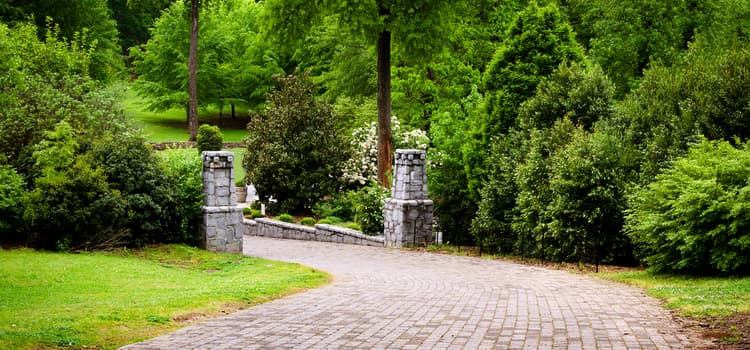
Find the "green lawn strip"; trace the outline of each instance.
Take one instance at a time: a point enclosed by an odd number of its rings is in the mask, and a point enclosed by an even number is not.
[[[232,311],[326,283],[330,279],[327,274],[299,265],[228,254],[216,254],[185,246],[169,245],[128,252],[68,254],[41,252],[29,250],[0,250],[0,349],[28,349],[70,347],[93,347],[111,349],[169,332],[184,326],[190,321]]]
[[[122,84],[123,97],[122,104],[126,112],[133,117],[137,124],[141,126],[146,136],[150,141],[159,142],[187,141],[189,137],[185,109],[176,108],[161,112],[147,111],[147,104],[134,90],[129,84]],[[249,120],[246,112],[240,108],[236,108],[236,117],[232,120],[229,107],[224,108],[224,115],[220,118],[218,109],[214,107],[199,109],[199,123],[205,123],[219,126],[224,137],[224,142],[241,142],[247,135],[246,126]]]
[[[235,180],[243,179],[245,175],[245,171],[242,164],[244,158],[245,148],[230,148],[223,151],[230,151],[234,153],[234,168]]]
[[[686,316],[696,317],[713,316],[724,316],[744,312],[750,312],[750,277],[739,278],[729,277],[691,277],[654,274],[647,271],[636,271],[601,274],[605,278],[628,283],[645,289],[648,294],[664,301],[667,308],[674,309]]]

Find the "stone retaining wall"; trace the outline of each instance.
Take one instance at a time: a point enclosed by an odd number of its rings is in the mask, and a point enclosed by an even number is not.
[[[295,224],[264,218],[259,218],[254,220],[244,219],[245,231],[246,235],[275,238],[305,240],[338,243],[384,247],[384,240],[382,236],[368,236],[358,231],[331,225],[323,224],[317,224],[313,227]]]

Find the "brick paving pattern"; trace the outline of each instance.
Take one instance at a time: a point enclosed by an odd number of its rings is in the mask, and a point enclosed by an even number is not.
[[[632,287],[572,273],[497,261],[382,248],[304,241],[281,240],[258,237],[245,237],[244,248],[245,254],[277,260],[297,262],[329,272],[335,277],[329,285],[214,319],[141,343],[130,345],[126,349],[683,349],[691,347],[691,341],[658,302]]]

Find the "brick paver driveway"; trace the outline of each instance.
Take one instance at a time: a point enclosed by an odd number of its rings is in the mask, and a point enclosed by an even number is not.
[[[133,349],[272,349],[287,348],[310,349],[561,349],[690,349],[690,341],[658,303],[635,288],[570,273],[497,261],[389,249],[325,243],[245,237],[245,254],[305,264],[331,273],[335,280],[329,285],[198,324],[167,335],[127,347]]]

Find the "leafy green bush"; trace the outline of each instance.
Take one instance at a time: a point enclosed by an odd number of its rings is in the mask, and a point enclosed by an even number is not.
[[[25,183],[22,176],[17,173],[13,168],[7,165],[0,165],[0,241],[6,241],[19,238],[13,234],[18,233],[23,225],[23,212],[25,208],[27,194],[25,190]]]
[[[384,229],[383,213],[384,209],[384,200],[389,196],[389,191],[372,181],[369,186],[364,187],[356,191],[349,192],[348,196],[352,204],[354,211],[354,220],[361,228],[364,233],[370,235],[381,235]]]
[[[152,243],[186,243],[195,244],[197,236],[187,228],[195,228],[198,209],[202,201],[202,196],[197,190],[195,182],[199,179],[200,173],[194,160],[193,167],[184,170],[194,172],[189,180],[181,174],[171,174],[178,165],[163,165],[143,137],[131,134],[123,134],[95,143],[91,151],[94,160],[101,168],[111,189],[119,192],[126,204],[127,217],[125,227],[130,234],[130,243],[139,246]],[[193,181],[190,183],[181,183],[182,180]]]
[[[250,204],[250,208],[254,210],[261,210],[261,207],[262,205],[259,201],[255,201]]]
[[[59,38],[56,31],[50,30],[44,41],[37,38],[38,28],[30,24],[19,24],[12,28],[0,23],[0,69],[3,73],[0,79],[0,135],[0,153],[6,157],[9,164],[32,185],[34,175],[32,171],[34,146],[44,139],[44,132],[53,130],[58,121],[65,120],[77,133],[77,137],[93,140],[115,133],[121,133],[128,129],[124,114],[121,110],[114,91],[104,90],[87,75],[92,58],[86,44],[76,41],[70,42]]]
[[[310,226],[314,226],[316,222],[314,218],[310,217],[305,217],[301,219],[300,223],[301,225]]]
[[[626,219],[627,231],[647,264],[656,271],[703,273],[748,273],[750,266],[750,142],[736,148],[725,141],[704,141],[692,147],[686,156],[676,160],[671,168],[656,176],[656,180],[632,195]]]
[[[264,217],[264,215],[262,215],[260,210],[252,209],[248,207],[244,207],[246,208],[243,208],[243,214],[246,216],[248,216],[254,219]]]
[[[306,76],[289,75],[277,78],[280,88],[269,94],[265,113],[254,117],[252,122],[248,124],[249,137],[245,140],[247,147],[243,163],[248,181],[254,184],[262,201],[266,201],[272,196],[278,201],[269,205],[272,212],[299,212],[307,210],[323,197],[335,193],[340,186],[338,180],[341,176],[341,164],[346,155],[346,143],[337,125],[337,117],[330,105],[319,101],[315,98],[315,88]]]
[[[277,220],[284,222],[291,223],[295,222],[294,221],[294,219],[292,215],[285,213],[278,215]]]
[[[486,182],[479,192],[480,198],[475,218],[471,221],[470,232],[480,246],[494,253],[510,254],[515,252],[517,239],[516,234],[512,226],[516,209],[516,198],[518,190],[514,176],[514,172],[522,161],[524,149],[524,141],[521,134],[517,132],[512,132],[507,135],[497,138],[493,144],[487,162],[489,169]]]
[[[202,215],[203,198],[201,172],[202,174],[202,164],[199,156],[194,150],[186,149],[172,149],[156,153],[159,157],[167,179],[174,185],[173,194],[177,203],[177,210],[176,217],[179,221],[179,229],[169,241],[184,242],[190,244],[197,243],[197,234]]]
[[[360,225],[355,222],[348,222],[343,225],[346,228],[358,231],[362,231],[362,229]]]
[[[428,151],[428,182],[429,196],[434,202],[434,212],[438,226],[438,230],[443,232],[444,241],[462,245],[474,244],[473,239],[469,232],[471,221],[477,210],[476,198],[472,198],[470,186],[467,176],[467,170],[464,166],[462,148],[467,142],[467,135],[465,131],[469,124],[469,120],[473,119],[481,112],[482,95],[478,93],[476,86],[472,86],[470,95],[442,111],[432,116],[429,132],[433,145]]]
[[[550,242],[554,247],[554,257],[558,260],[563,260],[592,263],[633,264],[633,249],[629,239],[622,231],[625,206],[625,192],[629,185],[629,175],[631,174],[625,161],[622,141],[615,136],[602,132],[588,133],[578,126],[570,136],[570,142],[552,155],[549,160],[549,190],[552,195],[547,207],[551,221],[548,225]]]
[[[24,214],[25,219],[30,222],[35,235],[29,238],[36,244],[47,249],[91,248],[108,241],[117,244],[127,240],[129,234],[125,228],[127,221],[127,203],[120,192],[111,188],[103,171],[96,163],[91,154],[75,154],[80,146],[74,139],[73,130],[67,122],[59,122],[54,131],[46,132],[47,139],[41,142],[34,153],[37,171],[42,174],[34,180],[34,188],[30,195],[30,204]]]
[[[46,132],[46,139],[38,144],[34,153],[36,177],[29,207],[25,215],[36,235],[31,240],[45,248],[86,249],[111,247],[117,245],[143,245],[153,243],[184,242],[195,244],[202,200],[199,157],[191,151],[193,163],[189,166],[181,163],[161,163],[142,137],[127,133],[92,141],[83,139],[78,143],[76,134],[67,122],[59,122],[54,131]]]
[[[653,180],[656,174],[670,166],[673,160],[686,155],[689,145],[700,142],[700,134],[711,140],[718,139],[732,141],[735,136],[743,140],[750,138],[750,125],[747,121],[750,117],[750,96],[747,92],[750,88],[750,52],[745,45],[721,50],[712,49],[706,41],[698,41],[690,46],[683,64],[671,66],[655,64],[646,71],[638,87],[623,100],[618,109],[629,125],[630,142],[636,145],[642,157],[640,161],[645,184]]]
[[[321,218],[334,217],[342,218],[344,220],[349,220],[353,219],[353,211],[352,204],[346,195],[339,195],[334,197],[317,202],[312,209],[312,213],[316,216]]]
[[[196,142],[199,153],[201,153],[204,151],[222,151],[223,135],[218,127],[216,126],[205,124],[201,124],[198,130],[198,133],[196,137]]]
[[[345,221],[341,219],[341,218],[333,216],[330,216],[319,220],[318,223],[321,224],[328,224],[333,225],[338,224]]]

